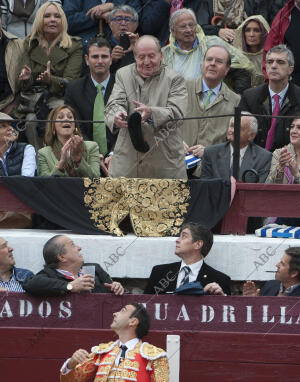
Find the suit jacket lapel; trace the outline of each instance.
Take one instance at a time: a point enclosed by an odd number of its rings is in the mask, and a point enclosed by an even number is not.
[[[230,143],[228,142],[219,150],[218,155],[217,166],[219,166],[219,169],[221,177],[226,179],[231,175],[230,172]]]
[[[92,111],[91,115],[93,115],[93,111],[95,99],[97,95],[97,89],[94,84],[92,80],[90,75],[88,75],[86,80],[84,92],[84,96],[83,94],[82,96],[86,97],[87,102],[89,103]]]
[[[104,103],[106,106],[106,102],[107,103],[113,88],[115,80],[115,78],[114,74],[110,74],[110,78],[105,91],[104,98]]]
[[[179,270],[180,270],[181,262],[178,262],[174,264],[170,270],[172,273],[172,275],[170,275],[169,279],[172,279],[172,281],[170,281],[169,285],[166,289],[166,291],[173,291],[176,289],[178,276]]]
[[[256,156],[256,153],[254,152],[252,143],[249,143],[243,158],[240,169],[240,178],[241,178],[244,171],[253,168],[253,164]]]
[[[207,285],[207,284],[215,281],[210,278],[210,271],[208,267],[204,261],[203,264],[199,272],[197,279],[201,284],[203,286]]]

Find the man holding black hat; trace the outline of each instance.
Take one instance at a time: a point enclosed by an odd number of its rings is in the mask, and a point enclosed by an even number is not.
[[[124,176],[131,178],[174,178],[179,179],[186,178],[186,173],[183,144],[180,132],[181,122],[173,120],[185,117],[187,105],[187,91],[183,77],[179,74],[161,63],[163,58],[158,40],[152,36],[144,36],[137,40],[134,50],[135,63],[122,68],[116,73],[116,81],[111,96],[105,109],[105,122],[113,132],[119,131],[112,161],[110,175],[114,177]],[[141,115],[141,123],[136,116],[135,111]]]

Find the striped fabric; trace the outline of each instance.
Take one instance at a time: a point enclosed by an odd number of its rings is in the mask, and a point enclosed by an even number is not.
[[[294,238],[292,239],[300,238],[300,227],[273,224],[269,224],[265,226],[256,230],[255,231],[255,235],[259,237],[271,237],[290,238]]]
[[[189,169],[196,166],[201,160],[201,159],[191,154],[185,156],[186,168]]]
[[[1,278],[0,279],[0,287],[4,288],[11,292],[25,292],[21,285],[19,281],[17,281],[15,276],[15,272],[14,269],[10,278],[7,282],[3,282]]]

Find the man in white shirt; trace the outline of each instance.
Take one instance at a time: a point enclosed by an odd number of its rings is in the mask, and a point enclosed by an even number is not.
[[[256,118],[248,112],[242,112],[242,114],[248,114],[241,117],[240,134],[240,163],[239,180],[241,180],[244,173],[248,170],[256,170],[258,178],[257,182],[264,183],[269,173],[272,157],[272,153],[253,143],[258,127]],[[215,145],[205,148],[201,166],[201,178],[218,178],[229,179],[232,174],[234,137],[234,118],[231,118],[227,133],[227,138],[228,142]]]
[[[167,357],[165,351],[147,343],[143,343],[140,339],[147,334],[150,326],[150,318],[148,313],[142,304],[133,303],[125,306],[118,312],[114,313],[111,328],[119,337],[117,341],[99,345],[92,348],[90,355],[86,350],[82,349],[75,351],[71,358],[66,361],[61,369],[61,374],[60,378],[61,382],[68,382],[93,381],[97,375],[97,380],[101,375],[101,381],[116,380],[131,380],[161,382],[169,382],[169,369]]]
[[[180,236],[176,241],[175,254],[181,258],[181,262],[177,262],[169,264],[164,264],[153,267],[147,286],[144,292],[146,294],[158,294],[171,293],[177,288],[188,283],[195,281],[199,281],[204,288],[204,292],[208,294],[225,295],[231,294],[230,287],[230,278],[223,273],[216,270],[205,263],[204,258],[209,252],[213,244],[213,234],[207,229],[196,223],[191,222],[183,225],[181,229]]]

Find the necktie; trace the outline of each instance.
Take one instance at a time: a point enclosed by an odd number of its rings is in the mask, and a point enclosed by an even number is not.
[[[105,156],[107,152],[106,127],[104,123],[98,123],[100,122],[96,123],[93,123],[93,140],[98,144],[100,153],[104,155]],[[97,87],[98,91],[97,95],[95,99],[93,113],[93,120],[96,121],[103,121],[104,119],[104,101],[102,93],[103,85],[98,83]]]
[[[272,118],[271,126],[269,130],[267,135],[266,146],[265,145],[266,150],[270,150],[272,148],[274,140],[275,134],[275,128],[277,119],[276,118]],[[272,116],[276,116],[279,114],[280,110],[280,105],[279,100],[280,98],[278,94],[274,94],[272,98],[273,98],[275,102],[275,106],[273,110]]]
[[[186,266],[185,266],[181,269],[184,270],[185,274],[183,279],[182,280],[180,284],[180,286],[187,284],[189,281],[189,275],[191,271],[190,267]]]
[[[209,90],[206,91],[206,97],[204,102],[203,103],[204,108],[206,109],[210,103],[211,101],[211,97],[213,93],[213,91],[209,89]]]
[[[119,361],[119,366],[121,362],[125,359],[125,355],[127,350],[128,349],[126,345],[122,345],[120,346],[121,350],[121,353]]]

